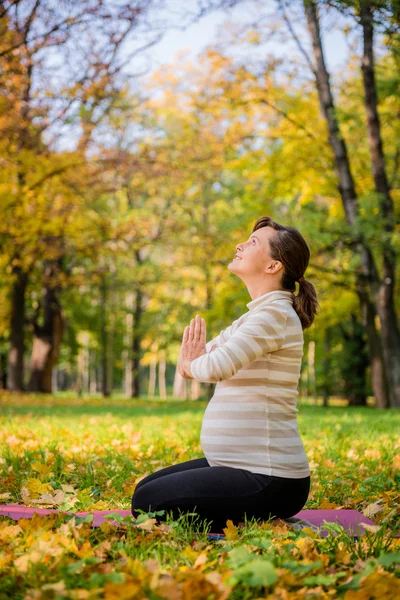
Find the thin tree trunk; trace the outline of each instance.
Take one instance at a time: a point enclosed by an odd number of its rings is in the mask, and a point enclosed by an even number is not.
[[[155,395],[156,381],[157,371],[156,366],[157,368],[157,359],[156,354],[154,354],[151,359],[149,371],[149,375],[148,394],[149,397],[154,397]]]
[[[80,382],[80,386],[83,394],[88,394],[89,390],[89,336],[87,332],[81,332],[80,336],[82,340],[82,346],[79,351],[78,356],[78,375]]]
[[[307,23],[312,42],[315,65],[314,74],[322,113],[328,125],[329,133],[329,141],[334,153],[338,184],[348,224],[354,225],[357,215],[357,196],[351,170],[345,142],[340,132],[328,74],[325,63],[320,34],[318,8],[315,0],[303,0]],[[379,277],[372,253],[368,246],[364,241],[361,233],[354,243],[355,250],[361,258],[361,274],[356,274],[356,285],[362,314],[369,315],[368,307],[364,305],[368,296],[368,302],[376,302],[376,293],[379,288]],[[386,371],[384,365],[386,357],[383,351],[378,358],[376,353],[380,350],[375,343],[377,334],[375,324],[370,323],[367,332],[370,357],[375,356],[382,364],[381,368],[375,370],[375,377],[372,382],[375,397],[381,397],[386,391],[388,382],[384,379],[378,380],[379,374],[384,378]],[[371,327],[375,327],[375,334],[371,336],[370,332]],[[388,398],[386,397],[384,406],[388,406]]]
[[[95,394],[98,392],[97,373],[97,354],[96,350],[92,350],[89,355],[89,361],[90,377],[89,390],[91,394]]]
[[[387,380],[385,372],[382,372],[385,367],[384,363],[381,359],[382,354],[381,339],[377,332],[375,325],[375,319],[376,315],[375,306],[369,299],[368,294],[365,294],[364,300],[361,306],[362,314],[362,320],[367,336],[370,366],[371,384],[375,400],[375,406],[379,408],[387,408],[388,404]]]
[[[8,360],[8,370],[7,385],[9,390],[16,391],[23,391],[24,387],[24,358],[25,346],[24,337],[25,315],[25,296],[28,280],[28,276],[18,267],[14,267],[13,272],[15,278],[12,285],[11,302],[10,341],[10,346]]]
[[[89,369],[89,356],[90,358],[89,349],[89,334],[85,331],[84,343],[83,356],[84,354],[83,363],[83,385],[84,393],[87,394],[89,393],[89,380],[90,376]]]
[[[57,304],[54,305],[53,316],[53,326],[50,351],[46,362],[44,366],[42,378],[42,391],[49,394],[53,392],[53,370],[58,361],[64,332],[64,316],[61,308],[57,300]]]
[[[324,369],[323,378],[324,382],[323,389],[323,406],[327,407],[329,403],[330,390],[331,374],[331,342],[332,332],[331,327],[328,326],[325,330],[324,343]]]
[[[133,316],[132,312],[134,307],[134,296],[132,293],[128,293],[125,300],[126,310],[124,344],[125,348],[124,353],[124,393],[126,397],[131,397],[132,393],[132,368],[131,351],[132,345],[131,336],[133,328]]]
[[[110,315],[108,320],[107,345],[107,387],[109,391],[109,395],[111,395],[113,390],[114,384],[114,348],[115,326],[115,313],[112,306],[115,306],[114,295],[111,291],[110,304]]]
[[[138,398],[140,395],[140,360],[141,338],[141,319],[143,310],[142,305],[142,291],[139,283],[136,288],[135,301],[135,307],[133,319],[132,340],[132,398]]]
[[[7,389],[7,357],[5,353],[1,353],[0,356],[0,385],[3,390]]]
[[[100,328],[101,350],[101,391],[104,397],[108,397],[110,394],[107,377],[108,373],[107,366],[107,344],[108,340],[107,331],[107,306],[108,294],[106,276],[103,274],[100,293],[101,298],[100,317]]]
[[[167,395],[166,380],[165,375],[166,371],[165,350],[164,350],[160,353],[159,368],[158,366],[159,382],[159,394],[160,398],[165,399],[167,399]]]
[[[43,301],[43,325],[39,326],[37,322],[34,323],[34,335],[31,359],[31,374],[28,389],[33,392],[52,393],[52,373],[54,365],[57,363],[64,331],[64,318],[59,299],[59,286],[54,281],[60,266],[60,259],[57,263],[51,262],[46,262],[44,275],[45,283]]]
[[[365,330],[362,324],[358,322],[355,314],[351,314],[350,319],[347,323],[338,325],[341,331],[347,347],[347,354],[345,363],[343,367],[343,374],[345,386],[345,395],[348,400],[348,406],[366,406],[366,371],[369,365],[369,357],[366,348],[366,344],[363,335]]]
[[[381,325],[382,346],[385,354],[386,372],[388,383],[389,405],[395,407],[400,407],[400,333],[394,305],[394,298],[396,270],[396,254],[392,244],[391,239],[395,231],[394,208],[386,172],[378,105],[374,66],[373,38],[374,34],[373,17],[373,9],[369,3],[362,2],[360,8],[360,18],[363,31],[363,49],[362,68],[367,120],[367,128],[371,160],[372,172],[376,190],[380,200],[380,216],[383,220],[384,234],[382,241],[382,254],[383,268],[381,284],[375,296]]]
[[[28,275],[22,271],[21,266],[13,267],[13,273],[15,277],[12,288],[11,299],[10,344],[8,363],[8,389],[14,391],[22,391],[24,387],[25,319],[25,294],[28,281]],[[17,140],[17,152],[21,152],[32,143],[30,136],[31,125],[30,108],[32,76],[33,66],[32,57],[28,49],[27,39],[21,47],[20,53],[25,63],[24,84],[19,109],[20,123]],[[19,188],[21,192],[25,184],[25,174],[21,166],[17,174]],[[19,258],[17,249],[15,258]]]
[[[313,397],[313,402],[316,407],[317,403],[316,383],[315,372],[315,341],[311,340],[308,347],[308,357],[309,379],[311,389],[311,393]]]

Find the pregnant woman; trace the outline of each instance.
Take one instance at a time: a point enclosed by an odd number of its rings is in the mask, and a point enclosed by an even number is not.
[[[254,518],[264,520],[279,517],[284,519],[295,515],[305,506],[310,490],[310,469],[298,428],[296,403],[304,343],[303,330],[311,326],[319,307],[314,286],[303,278],[310,256],[309,248],[301,234],[294,228],[280,225],[268,217],[259,217],[248,240],[236,246],[236,255],[228,266],[245,284],[252,300],[246,304],[248,310],[217,336],[206,344],[206,323],[197,315],[184,332],[178,368],[183,377],[216,383],[215,391],[204,413],[200,437],[204,457],[166,467],[147,476],[137,485],[132,498],[132,513],[135,518],[141,514],[136,510],[172,512],[175,518],[185,512],[191,512],[210,523],[212,531],[221,532],[229,518],[236,524]],[[299,285],[299,294],[293,295],[296,280]]]

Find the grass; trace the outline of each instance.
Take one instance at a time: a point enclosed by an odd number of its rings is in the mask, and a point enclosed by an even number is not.
[[[228,523],[224,540],[210,540],[206,535],[212,528],[192,515],[181,515],[179,520],[165,514],[165,523],[157,525],[154,513],[144,513],[135,525],[130,518],[118,528],[107,523],[92,530],[89,523],[67,515],[54,515],[16,521],[0,516],[0,598],[57,598],[88,599],[95,598],[206,599],[210,600],[260,598],[278,599],[343,597],[347,600],[400,597],[400,539],[394,536],[399,530],[400,466],[400,413],[394,410],[304,404],[299,407],[298,424],[311,469],[311,490],[305,509],[330,508],[353,508],[370,517],[380,528],[354,540],[339,525],[331,525],[331,535],[323,539],[311,531],[292,531],[280,520],[259,523],[250,520],[240,529]],[[64,510],[129,509],[135,485],[147,474],[165,466],[203,456],[198,438],[206,401],[169,401],[36,396],[3,394],[0,399],[0,503],[40,506],[54,506]]]

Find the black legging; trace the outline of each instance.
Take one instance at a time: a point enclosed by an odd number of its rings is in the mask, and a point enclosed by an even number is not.
[[[245,521],[245,513],[248,521],[253,517],[264,520],[277,517],[288,518],[298,513],[306,503],[310,489],[310,476],[297,479],[280,477],[254,473],[244,469],[222,466],[211,467],[206,458],[198,458],[164,468],[149,475],[140,481],[136,487],[132,499],[132,514],[136,519],[139,515],[137,508],[147,512],[165,509],[164,517],[157,516],[157,523],[165,519],[166,513],[171,511],[175,519],[185,512],[196,512],[201,520],[207,519],[208,523],[212,522],[211,528],[212,532],[222,532],[228,518],[235,524]]]

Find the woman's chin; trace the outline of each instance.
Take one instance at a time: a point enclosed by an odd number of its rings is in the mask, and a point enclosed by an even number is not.
[[[230,266],[236,267],[238,263],[242,262],[239,260],[235,260],[235,259],[233,260],[227,265]]]

